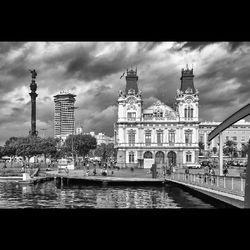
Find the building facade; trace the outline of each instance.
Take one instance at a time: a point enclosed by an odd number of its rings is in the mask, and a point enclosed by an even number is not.
[[[181,87],[176,91],[175,104],[171,107],[159,101],[144,110],[142,92],[138,87],[138,79],[137,70],[127,70],[125,91],[119,91],[118,104],[118,119],[114,126],[114,139],[117,150],[117,164],[121,167],[132,167],[150,168],[154,162],[159,166],[174,165],[178,167],[186,166],[197,163],[199,151],[198,140],[199,118],[199,95],[198,90],[194,88],[193,77],[193,69],[186,68],[181,71]]]
[[[57,137],[62,139],[65,140],[68,135],[73,134],[74,134],[75,130],[74,106],[76,95],[69,93],[70,92],[61,91],[59,94],[54,96],[55,107],[54,116],[54,137]]]
[[[95,134],[94,132],[90,132],[89,134],[96,138],[97,144],[98,145],[103,144],[101,143],[105,144],[114,143],[114,139],[113,138],[108,136],[103,133],[101,133]]]
[[[250,137],[250,122],[248,122],[243,119],[242,119],[231,126],[224,131],[223,130],[222,136],[222,140],[225,145],[226,141],[231,140],[235,142],[239,151],[242,149],[242,144],[246,144],[249,141]],[[199,126],[199,141],[201,141],[204,145],[204,149],[205,151],[209,151],[213,149],[214,147],[219,148],[219,140],[218,136],[214,138],[211,142],[208,142],[207,137],[208,139],[208,134],[218,126],[221,122],[214,122],[204,121],[206,122],[201,122]]]

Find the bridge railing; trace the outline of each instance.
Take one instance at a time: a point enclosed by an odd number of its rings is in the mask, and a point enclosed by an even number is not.
[[[194,185],[203,187],[208,188],[219,191],[236,195],[240,196],[244,196],[245,188],[245,179],[240,177],[232,176],[207,175],[201,174],[194,174],[176,173],[172,173],[171,175],[166,178]]]

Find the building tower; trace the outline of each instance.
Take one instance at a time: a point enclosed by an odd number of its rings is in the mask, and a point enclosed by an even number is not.
[[[183,132],[184,142],[188,150],[185,150],[185,146],[183,149],[183,163],[185,164],[189,162],[198,162],[199,148],[198,144],[199,138],[198,132],[199,130],[199,92],[194,86],[193,77],[194,79],[193,69],[189,69],[187,64],[186,69],[182,69],[181,74],[181,87],[177,90],[176,101],[176,110],[179,114],[179,120],[182,125],[183,123]]]
[[[29,70],[31,74],[32,80],[30,86],[31,93],[28,94],[31,96],[31,129],[29,133],[32,136],[36,136],[38,135],[38,131],[36,131],[36,97],[39,95],[36,93],[37,87],[37,85],[35,81],[37,74],[37,73],[34,68],[34,70]]]
[[[114,127],[114,139],[118,146],[117,161],[118,165],[122,167],[126,167],[126,162],[129,162],[129,157],[131,157],[130,152],[138,141],[139,140],[138,133],[139,133],[138,122],[140,122],[142,118],[142,108],[143,100],[142,102],[141,92],[138,88],[138,83],[137,85],[138,78],[137,73],[137,69],[133,70],[132,68],[129,70],[127,70],[125,92],[119,91],[118,104],[118,119]],[[135,155],[132,156],[135,157]]]
[[[65,91],[61,91],[59,94],[54,96],[55,107],[54,116],[54,137],[58,137],[63,139],[64,141],[68,135],[76,133],[75,132],[75,123],[74,112],[75,106],[74,108],[75,99],[76,95],[70,93]]]

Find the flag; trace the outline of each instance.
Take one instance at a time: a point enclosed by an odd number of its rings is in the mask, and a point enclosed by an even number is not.
[[[120,78],[121,79],[125,74],[125,73],[124,71]]]

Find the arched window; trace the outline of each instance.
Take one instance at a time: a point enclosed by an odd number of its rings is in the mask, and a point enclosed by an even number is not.
[[[134,152],[132,151],[130,152],[129,153],[129,163],[134,163]]]
[[[153,156],[152,152],[148,151],[146,151],[143,156],[144,156],[144,158],[148,159],[152,159],[153,157]]]
[[[191,108],[191,111],[190,118],[193,118],[193,108]]]
[[[188,163],[192,162],[192,153],[191,152],[187,152],[186,155],[186,162]]]
[[[184,117],[187,118],[187,108],[185,108],[184,111]]]

